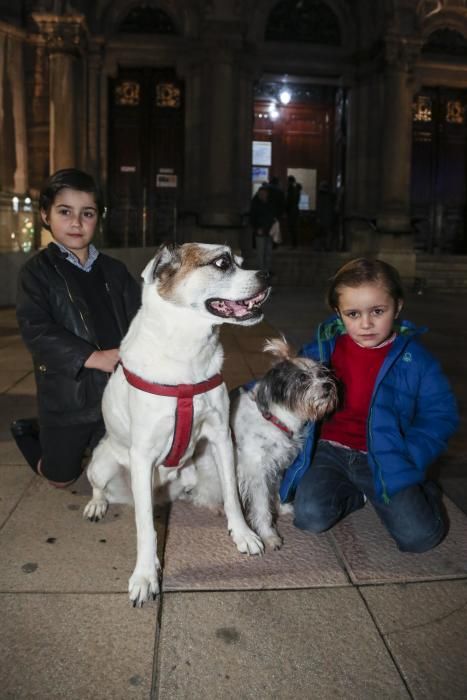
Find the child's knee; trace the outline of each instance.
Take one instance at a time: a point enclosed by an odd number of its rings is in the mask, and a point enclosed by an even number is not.
[[[296,499],[294,503],[294,524],[297,528],[309,531],[317,534],[325,531],[331,527],[335,521],[335,515],[329,516],[318,503],[311,501],[313,500]]]
[[[443,540],[447,533],[448,527],[446,522],[440,517],[435,527],[431,523],[425,527],[419,527],[407,533],[394,535],[393,536],[400,551],[410,553],[422,553],[430,550],[437,546]]]
[[[71,470],[67,470],[66,474],[57,472],[57,470],[49,467],[45,461],[40,460],[37,467],[38,474],[48,481],[50,485],[58,489],[63,489],[68,487],[75,483],[80,476],[82,472],[81,466],[75,468]]]

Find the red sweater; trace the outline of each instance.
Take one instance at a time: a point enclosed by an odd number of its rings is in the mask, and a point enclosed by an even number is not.
[[[321,439],[334,441],[353,449],[367,451],[366,429],[370,402],[377,375],[386,356],[391,346],[390,342],[378,348],[365,348],[360,346],[351,339],[349,335],[342,335],[337,339],[331,360],[331,365],[336,376],[343,385],[343,397],[340,407],[322,427],[320,435]]]

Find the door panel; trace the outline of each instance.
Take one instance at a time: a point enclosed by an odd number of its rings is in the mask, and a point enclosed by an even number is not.
[[[461,253],[466,251],[465,223],[467,134],[466,129],[466,120],[467,92],[445,88],[425,88],[415,99],[413,107],[413,135],[411,189],[412,215],[417,233],[416,238],[417,248],[431,252]]]
[[[109,209],[106,225],[106,245],[117,246],[153,246],[163,241],[175,238],[176,215],[178,194],[182,185],[184,148],[183,141],[184,118],[183,101],[183,86],[176,78],[173,69],[121,69],[117,78],[110,81],[109,130],[109,189],[108,193]],[[177,177],[157,178],[160,172]],[[159,187],[162,182],[171,186]],[[176,180],[177,187],[172,186]]]

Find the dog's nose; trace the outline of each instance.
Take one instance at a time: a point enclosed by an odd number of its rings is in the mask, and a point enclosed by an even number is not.
[[[269,281],[269,274],[263,271],[258,271],[256,274],[257,277],[265,286],[268,285]]]
[[[333,383],[329,381],[323,383],[323,389],[327,392],[331,391],[333,388]]]

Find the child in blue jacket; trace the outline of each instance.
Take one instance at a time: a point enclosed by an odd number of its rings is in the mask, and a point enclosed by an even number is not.
[[[435,547],[445,536],[448,527],[443,516],[440,490],[436,484],[426,480],[427,467],[445,450],[448,439],[458,427],[458,413],[455,399],[438,362],[419,341],[420,330],[407,321],[398,321],[403,304],[403,292],[398,272],[384,261],[362,258],[346,263],[332,279],[327,301],[336,314],[319,326],[315,340],[302,349],[301,354],[331,365],[342,388],[340,408],[322,425],[313,424],[303,450],[286,472],[281,485],[282,501],[294,500],[295,526],[316,533],[326,531],[348,514],[362,507],[368,498],[401,551],[422,552]]]

